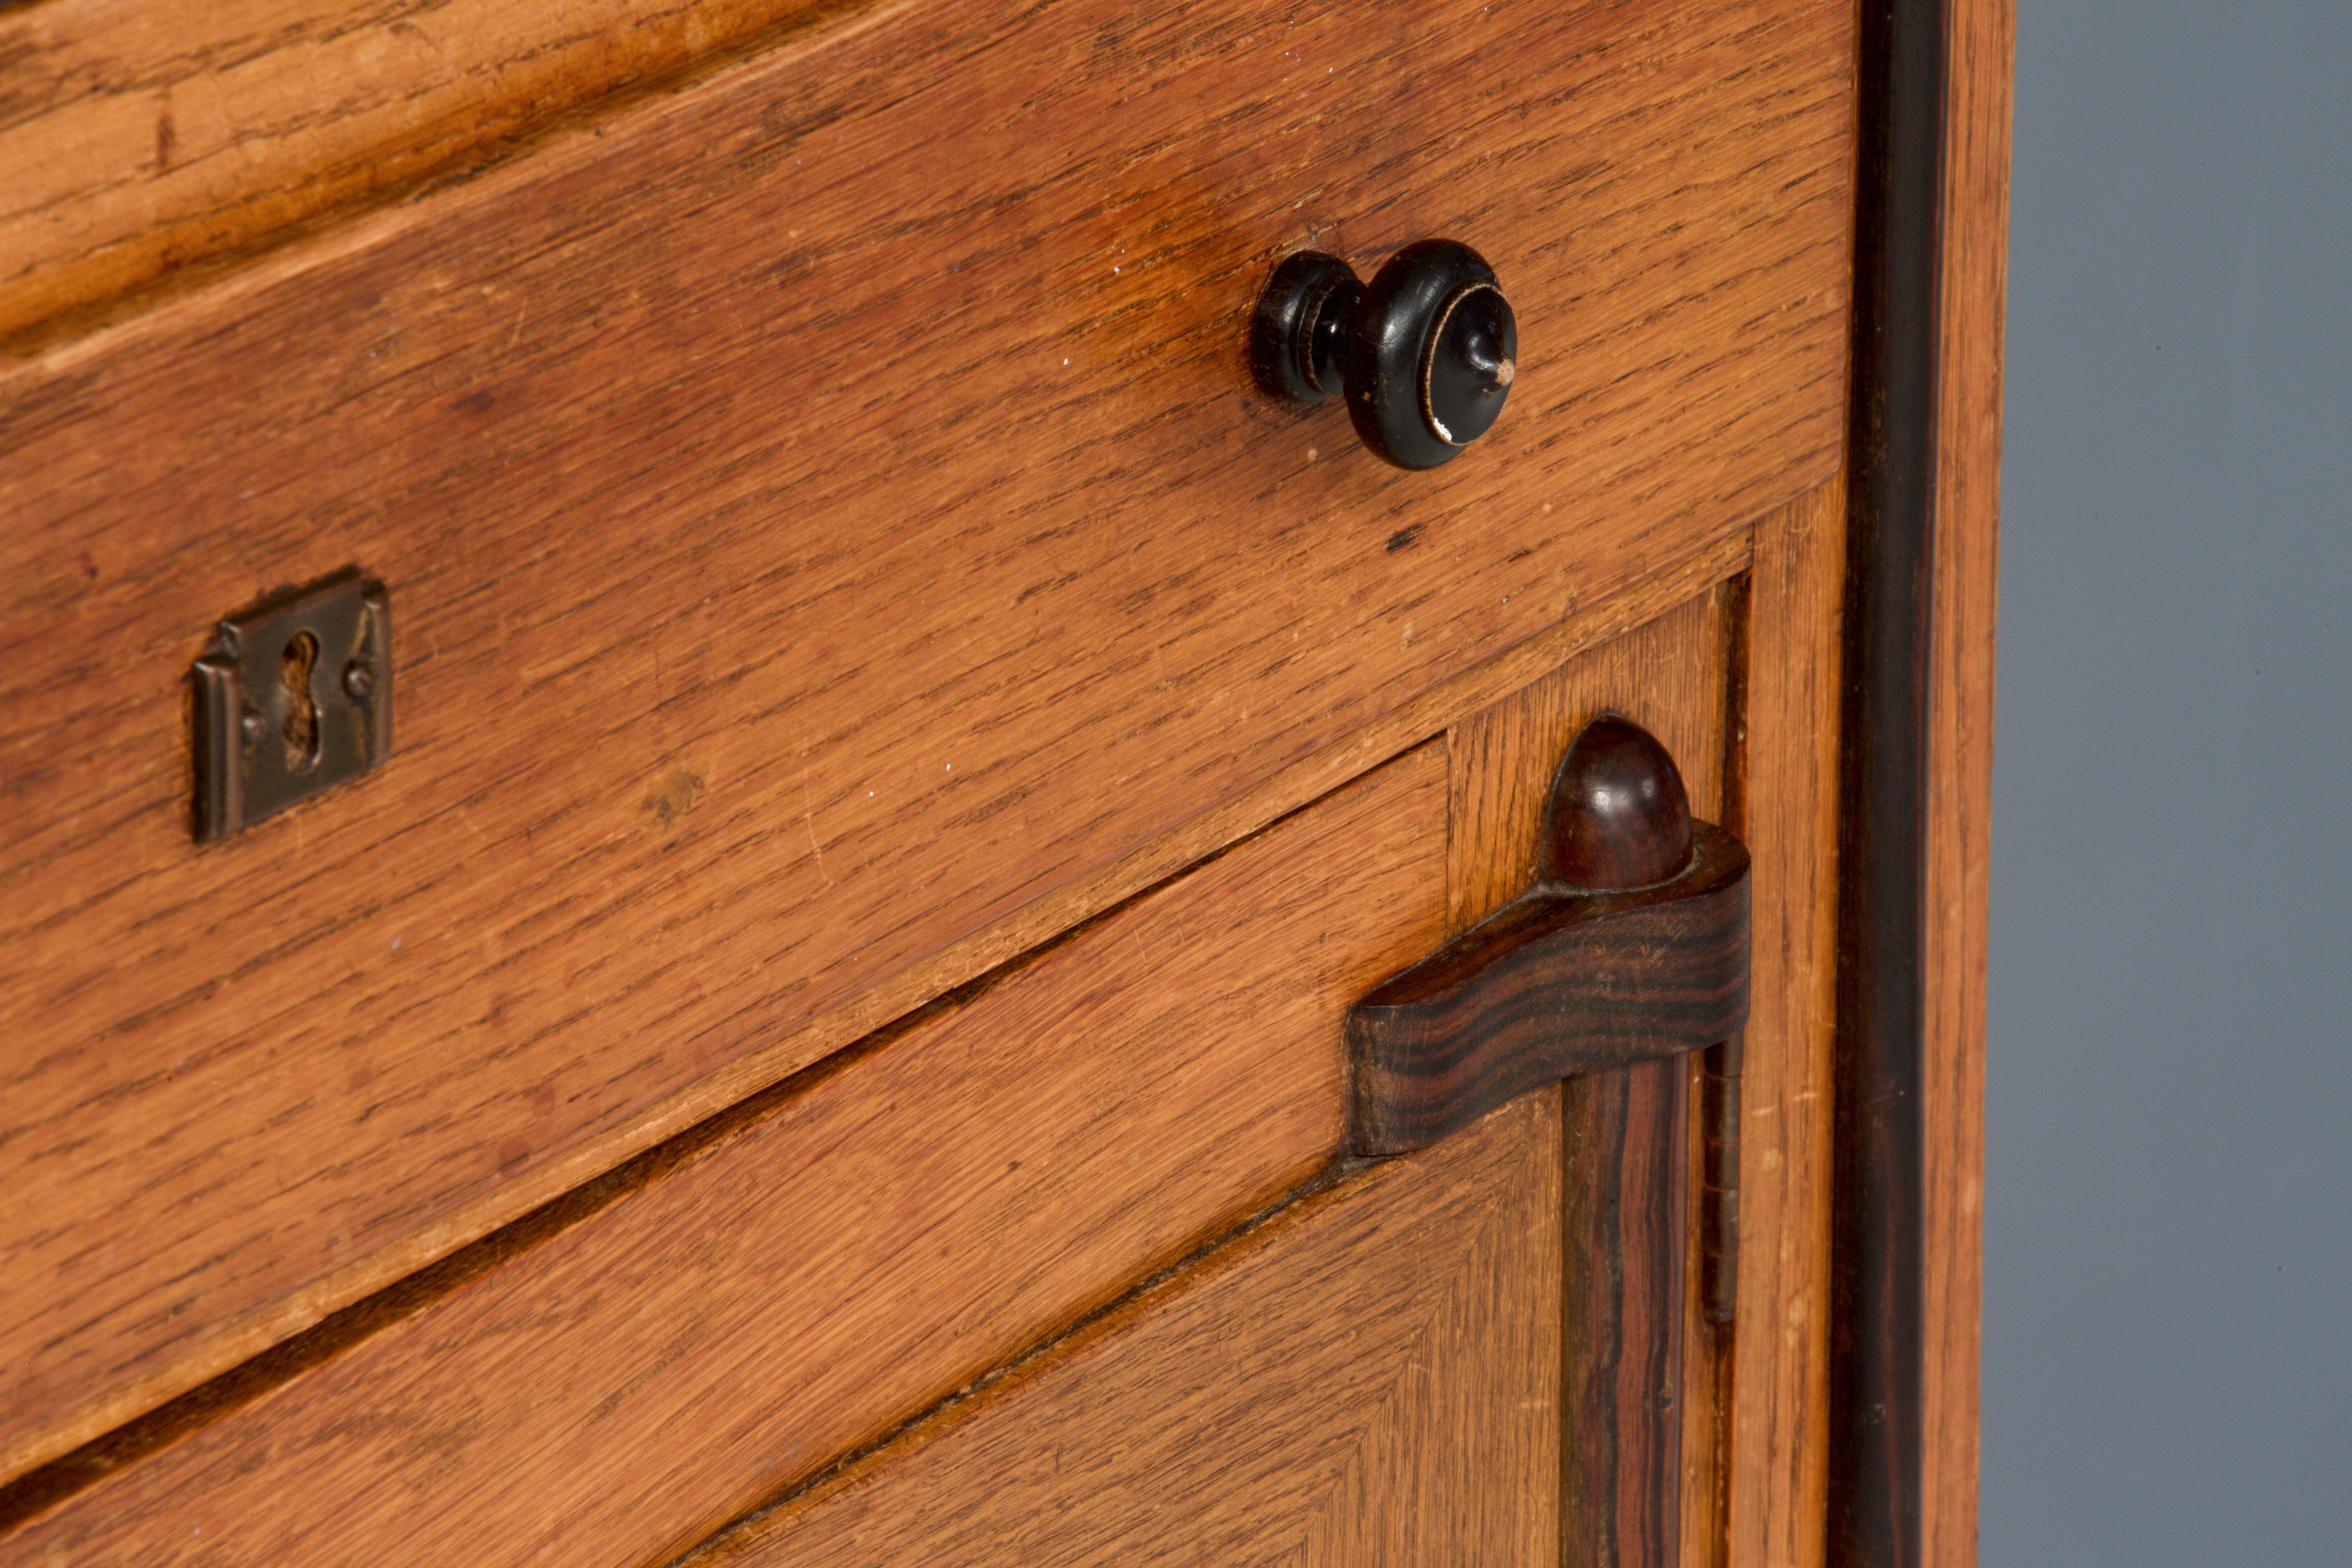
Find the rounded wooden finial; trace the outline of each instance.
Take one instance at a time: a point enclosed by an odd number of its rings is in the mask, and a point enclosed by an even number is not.
[[[1605,715],[1591,722],[1572,742],[1558,772],[1547,808],[1539,874],[1545,879],[1592,890],[1623,890],[1667,881],[1685,868],[1692,856],[1693,832],[1686,791],[1670,754],[1654,736],[1622,715]]]

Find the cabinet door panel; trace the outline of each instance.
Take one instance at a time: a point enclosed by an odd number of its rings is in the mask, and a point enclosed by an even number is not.
[[[1556,1089],[1509,1105],[1439,1149],[1373,1168],[1281,1214],[1217,1255],[932,1421],[840,1483],[724,1536],[693,1563],[838,1568],[919,1563],[940,1568],[1039,1568],[1117,1563],[1299,1564],[1299,1568],[1427,1568],[1435,1563],[1521,1564],[1549,1561],[1557,1536],[1559,1129]]]

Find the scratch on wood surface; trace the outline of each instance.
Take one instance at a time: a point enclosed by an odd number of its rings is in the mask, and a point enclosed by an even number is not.
[[[825,869],[822,849],[814,825],[814,812],[809,785],[809,770],[805,763],[803,769],[802,790],[803,800],[803,820],[817,870],[828,888],[835,886],[835,880]]]

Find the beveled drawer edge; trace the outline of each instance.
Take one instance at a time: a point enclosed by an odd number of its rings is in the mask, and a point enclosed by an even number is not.
[[[1275,822],[1506,696],[1583,650],[1616,637],[1749,567],[1756,518],[1734,524],[1599,601],[1575,608],[1543,632],[1424,691],[1335,745],[1297,762],[1109,863],[1057,888],[1002,920],[887,977],[847,1003],[733,1060],[622,1124],[551,1157],[466,1205],[268,1305],[222,1323],[164,1369],[121,1385],[0,1448],[0,1530],[39,1511],[96,1465],[100,1474],[169,1441],[185,1426],[158,1408],[190,1394],[294,1337],[571,1194],[635,1158]],[[154,1413],[159,1432],[121,1452],[75,1453]],[[591,1203],[556,1223],[567,1225],[603,1205]],[[1761,513],[1769,517],[1802,497],[1790,497]]]
[[[1508,1173],[1520,1194],[1540,1187],[1549,1174],[1528,1161],[1528,1142],[1505,1130],[1548,1124],[1558,1138],[1556,1100],[1532,1096],[1502,1110],[1454,1145],[1401,1159],[1340,1159],[1182,1259],[1144,1280],[1095,1311],[821,1472],[730,1521],[665,1563],[662,1568],[710,1568],[777,1560],[776,1543],[796,1522],[883,1477],[932,1445],[953,1438],[970,1424],[1000,1418],[1042,1384],[1087,1373],[1089,1362],[1119,1354],[1119,1341],[1150,1333],[1155,1318],[1247,1279],[1272,1250],[1311,1236],[1318,1226],[1365,1223],[1367,1209],[1415,1197],[1452,1221],[1458,1237],[1480,1227],[1462,1225],[1481,1186]]]
[[[1028,1386],[1108,1342],[1130,1332],[1173,1301],[1215,1288],[1256,1254],[1337,1205],[1377,1198],[1414,1173],[1412,1162],[1341,1157],[1219,1235],[985,1373],[971,1385],[912,1415],[879,1437],[716,1529],[665,1564],[663,1568],[713,1568],[738,1560],[790,1517],[822,1506],[871,1479],[880,1468],[944,1438],[1001,1403],[1019,1398]]]

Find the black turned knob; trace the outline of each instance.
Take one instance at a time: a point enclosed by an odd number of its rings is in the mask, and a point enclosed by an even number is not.
[[[1490,266],[1469,247],[1452,240],[1426,239],[1400,249],[1366,285],[1340,259],[1319,252],[1297,252],[1278,265],[1261,295],[1252,327],[1251,355],[1254,376],[1269,395],[1311,404],[1342,390],[1358,435],[1374,453],[1402,468],[1429,468],[1447,461],[1493,426],[1509,393],[1517,351],[1515,318]]]

